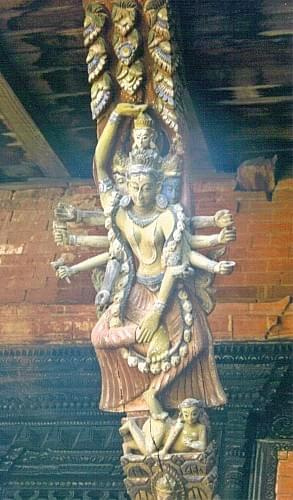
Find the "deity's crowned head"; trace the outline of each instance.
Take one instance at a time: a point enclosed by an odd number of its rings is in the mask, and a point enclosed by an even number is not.
[[[153,149],[157,150],[157,147],[155,143],[156,135],[153,125],[153,121],[151,117],[146,113],[142,111],[134,121],[134,126],[132,134],[133,140],[132,151],[137,150],[144,150]]]

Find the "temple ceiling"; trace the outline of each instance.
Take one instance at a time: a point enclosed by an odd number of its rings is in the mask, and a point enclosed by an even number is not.
[[[216,170],[223,172],[235,172],[241,161],[259,156],[271,157],[277,153],[279,160],[279,176],[290,175],[292,152],[292,43],[292,17],[290,3],[282,0],[221,0],[172,0],[175,14],[182,27],[180,42],[187,84]],[[0,182],[23,181],[41,178],[91,177],[91,162],[96,140],[95,124],[92,120],[90,109],[90,89],[87,79],[86,52],[84,48],[82,35],[83,15],[82,0],[7,0],[0,3],[0,68],[2,76],[0,82]]]

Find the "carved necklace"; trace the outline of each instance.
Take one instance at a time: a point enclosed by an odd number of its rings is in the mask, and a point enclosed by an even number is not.
[[[146,217],[142,217],[135,214],[129,210],[127,210],[127,214],[130,219],[138,226],[143,228],[149,225],[153,222],[159,217],[160,213],[154,213],[153,215]]]

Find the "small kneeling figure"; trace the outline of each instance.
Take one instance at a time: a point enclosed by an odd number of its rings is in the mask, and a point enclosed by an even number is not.
[[[163,457],[169,453],[203,452],[207,447],[207,425],[203,423],[203,406],[201,401],[193,398],[187,398],[179,406],[180,414],[175,424],[171,426],[170,430],[163,448],[159,452],[161,457]],[[207,418],[205,415],[205,419],[207,422]]]

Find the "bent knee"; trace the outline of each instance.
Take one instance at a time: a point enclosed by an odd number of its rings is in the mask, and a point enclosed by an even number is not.
[[[105,322],[102,322],[98,321],[94,327],[91,334],[91,341],[94,347],[98,349],[103,349],[109,347],[109,345],[108,338],[109,340],[108,330],[109,330]]]

